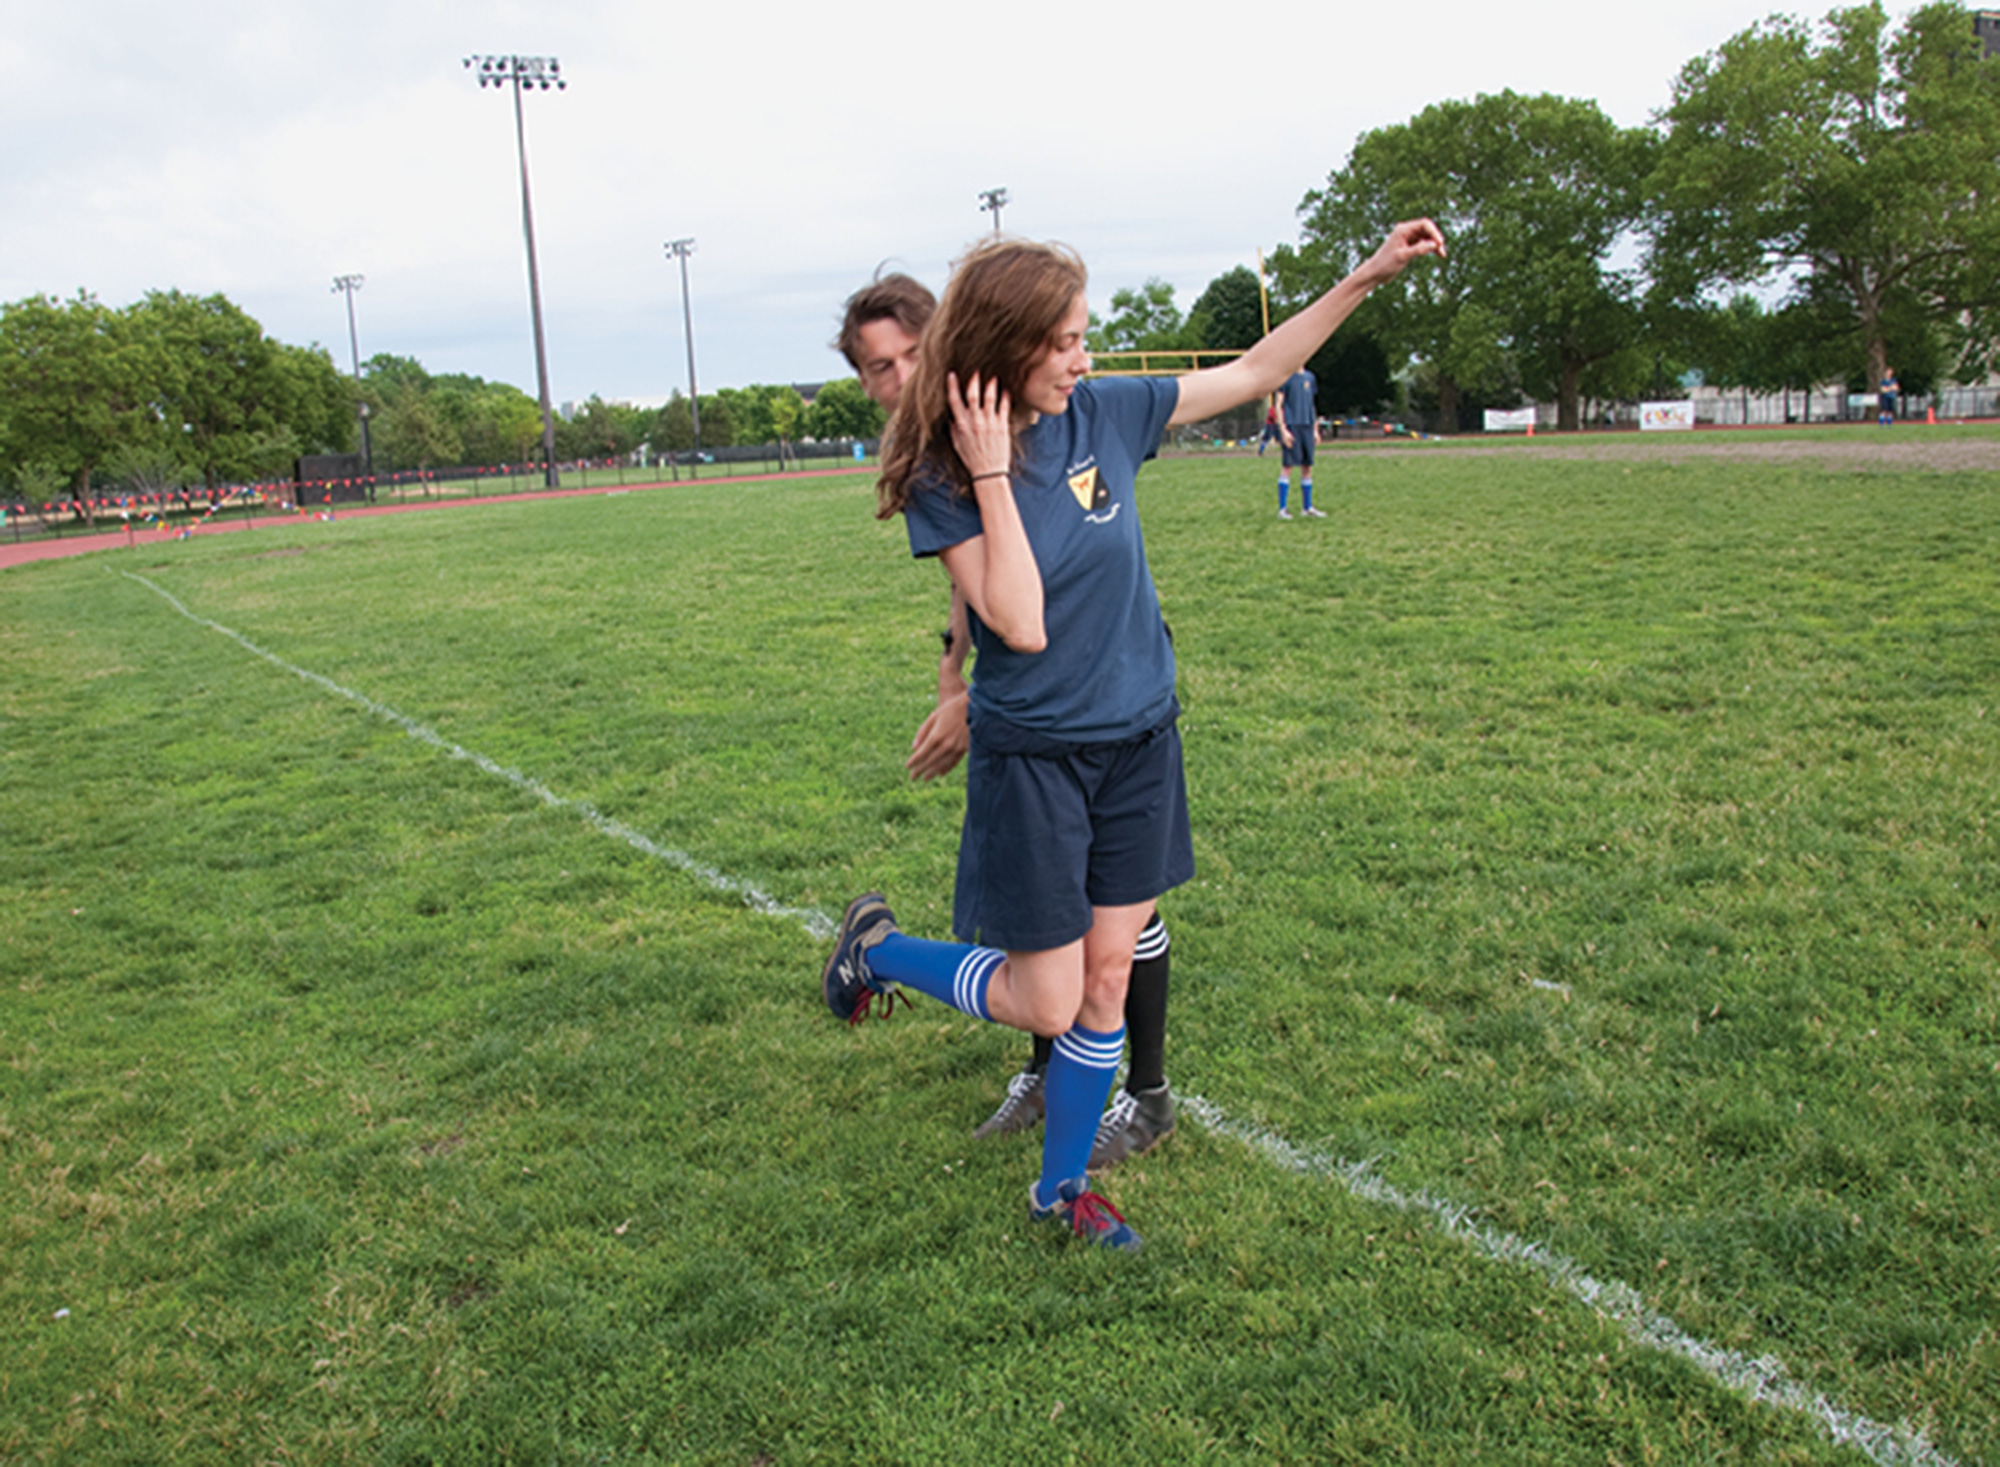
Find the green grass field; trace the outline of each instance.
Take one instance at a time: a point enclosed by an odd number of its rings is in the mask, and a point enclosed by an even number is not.
[[[933,1005],[850,1033],[818,1001],[823,925],[855,891],[883,886],[911,931],[944,936],[962,785],[911,786],[900,760],[929,700],[944,580],[876,520],[861,476],[300,522],[31,566],[0,574],[0,1160],[0,1459],[29,1462],[1365,1463],[2000,1463],[2000,852],[2000,480],[1993,474],[1644,456],[1604,462],[1407,448],[1326,455],[1320,523],[1276,523],[1265,460],[1167,460],[1141,480],[1150,552],[1178,649],[1200,877],[1164,903],[1175,944],[1170,1073],[1193,1111],[1170,1141],[1105,1184],[1148,1241],[1139,1257],[1102,1256],[1023,1227],[1037,1140],[969,1141],[1026,1045]]]

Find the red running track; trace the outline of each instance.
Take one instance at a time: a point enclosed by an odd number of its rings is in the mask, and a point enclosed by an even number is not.
[[[849,466],[836,469],[799,470],[784,474],[762,474],[573,489],[549,489],[475,497],[449,498],[388,505],[347,504],[334,507],[335,519],[354,518],[543,499],[588,496],[607,496],[669,488],[704,487],[855,474],[856,468]],[[17,543],[0,543],[0,569],[37,561],[129,547],[166,547],[178,542],[176,534],[132,524],[114,531],[88,535],[42,536]],[[194,538],[259,528],[259,520],[247,518],[198,525]],[[317,511],[266,514],[260,524],[268,527],[311,516]]]

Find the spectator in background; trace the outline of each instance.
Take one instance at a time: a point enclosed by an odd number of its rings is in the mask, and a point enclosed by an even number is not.
[[[1301,512],[1304,517],[1324,517],[1324,513],[1313,505],[1313,470],[1317,437],[1316,380],[1311,371],[1302,366],[1287,378],[1279,391],[1279,434],[1283,447],[1281,467],[1278,483],[1278,518],[1288,520],[1292,517],[1287,506],[1290,472],[1295,467],[1300,470]]]

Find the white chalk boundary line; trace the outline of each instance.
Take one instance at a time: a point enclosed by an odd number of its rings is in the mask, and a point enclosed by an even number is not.
[[[505,782],[554,809],[576,815],[599,832],[679,869],[712,889],[741,898],[746,906],[767,916],[799,921],[813,937],[827,941],[835,935],[836,923],[818,911],[785,906],[755,886],[725,874],[686,853],[662,846],[585,802],[557,795],[533,778],[453,742],[424,725],[326,677],[291,664],[232,629],[194,613],[170,593],[143,576],[128,572],[119,573],[147,587],[190,621],[226,637],[258,657],[401,728],[407,735]]]
[[[1427,1219],[1443,1233],[1494,1261],[1533,1268],[1553,1286],[1619,1326],[1636,1344],[1685,1361],[1718,1385],[1752,1401],[1804,1415],[1837,1445],[1856,1447],[1880,1467],[1960,1467],[1907,1424],[1886,1425],[1856,1413],[1799,1383],[1775,1356],[1751,1357],[1704,1342],[1652,1307],[1630,1285],[1595,1278],[1570,1259],[1541,1245],[1475,1221],[1475,1209],[1422,1191],[1407,1192],[1375,1176],[1367,1163],[1352,1163],[1296,1147],[1272,1130],[1236,1120],[1200,1095],[1185,1095],[1178,1100],[1181,1110],[1211,1132],[1242,1143],[1285,1171],[1337,1180],[1360,1200]],[[225,636],[259,658],[401,728],[407,735],[526,792],[553,809],[575,814],[598,831],[665,862],[715,890],[741,898],[746,906],[764,915],[797,921],[817,940],[831,939],[837,923],[817,910],[785,906],[755,886],[729,876],[687,854],[664,847],[583,802],[559,796],[529,776],[466,749],[403,714],[317,673],[295,666],[228,627],[194,613],[170,593],[143,576],[121,571],[121,575],[150,589],[191,622]]]
[[[1905,1423],[1891,1427],[1854,1413],[1793,1379],[1784,1364],[1772,1356],[1748,1357],[1695,1338],[1670,1317],[1656,1310],[1630,1285],[1594,1278],[1575,1261],[1536,1243],[1476,1222],[1474,1209],[1424,1191],[1407,1192],[1375,1175],[1367,1162],[1353,1163],[1296,1147],[1272,1131],[1233,1119],[1203,1097],[1180,1096],[1179,1108],[1212,1132],[1241,1142],[1285,1170],[1337,1180],[1357,1199],[1429,1219],[1441,1232],[1495,1261],[1526,1266],[1542,1274],[1550,1284],[1616,1324],[1636,1343],[1687,1362],[1713,1381],[1751,1400],[1806,1415],[1836,1444],[1856,1447],[1883,1467],[1954,1467],[1958,1465]]]

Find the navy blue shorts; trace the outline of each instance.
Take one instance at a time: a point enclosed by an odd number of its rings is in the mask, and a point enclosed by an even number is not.
[[[1129,741],[1079,745],[1049,738],[990,717],[975,719],[967,762],[967,805],[957,872],[954,925],[959,937],[1009,951],[1034,952],[1061,947],[1084,936],[1093,927],[1093,907],[1134,905],[1155,899],[1195,874],[1177,707],[1161,725]]]
[[[1293,444],[1283,449],[1282,463],[1286,466],[1312,466],[1315,461],[1315,444],[1316,430],[1314,425],[1288,424],[1287,427],[1293,436]]]

